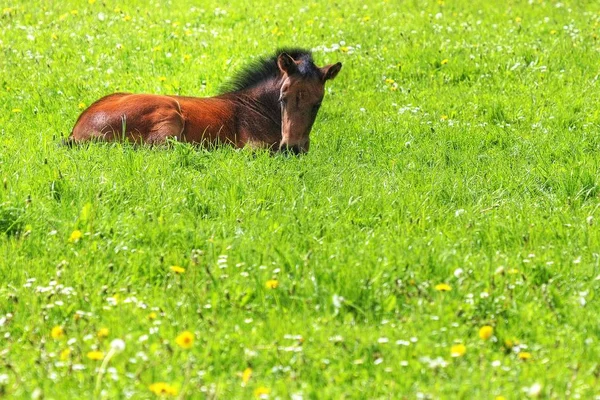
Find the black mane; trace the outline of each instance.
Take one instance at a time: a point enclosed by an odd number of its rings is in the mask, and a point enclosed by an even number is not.
[[[317,76],[320,72],[313,62],[312,55],[309,50],[292,48],[293,49],[286,48],[282,49],[278,49],[275,54],[269,57],[260,58],[252,62],[222,87],[221,93],[232,92],[252,87],[266,80],[279,76],[280,72],[277,63],[277,59],[280,54],[286,53],[292,57],[295,61],[302,61],[298,70],[302,76]]]

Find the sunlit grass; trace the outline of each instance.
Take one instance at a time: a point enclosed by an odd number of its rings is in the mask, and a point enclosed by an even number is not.
[[[0,364],[0,395],[19,398],[151,398],[157,396],[227,398],[592,398],[599,395],[598,292],[600,288],[599,179],[600,158],[598,76],[600,10],[594,1],[518,1],[510,3],[451,1],[305,3],[301,1],[223,4],[219,2],[89,2],[58,1],[35,6],[21,1],[0,8]],[[82,109],[105,94],[120,91],[211,96],[246,62],[286,45],[312,48],[318,65],[341,61],[344,68],[329,86],[313,132],[310,153],[302,157],[272,156],[268,153],[224,148],[207,151],[177,143],[156,149],[122,144],[94,144],[72,149],[60,146]]]

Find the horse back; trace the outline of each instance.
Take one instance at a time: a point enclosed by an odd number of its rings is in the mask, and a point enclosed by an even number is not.
[[[74,127],[69,141],[74,143],[94,139],[107,141],[126,140],[138,143],[159,143],[171,138],[181,141],[197,143],[213,143],[218,142],[239,145],[241,139],[236,136],[235,109],[234,103],[225,98],[201,98],[147,94],[116,93],[104,97],[94,103],[81,114]]]

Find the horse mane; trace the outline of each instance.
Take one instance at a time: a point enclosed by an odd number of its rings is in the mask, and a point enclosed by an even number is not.
[[[298,69],[299,73],[304,77],[319,76],[320,72],[313,61],[311,51],[297,48],[283,48],[277,50],[272,56],[259,58],[251,62],[231,79],[222,86],[220,93],[234,92],[255,86],[260,83],[279,76],[280,72],[277,62],[278,56],[283,53],[287,53],[295,60],[300,62]]]

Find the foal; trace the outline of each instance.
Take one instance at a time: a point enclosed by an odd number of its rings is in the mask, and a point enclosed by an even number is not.
[[[280,51],[274,56],[255,63],[239,74],[229,86],[229,91],[215,97],[203,98],[146,94],[115,93],[100,99],[81,113],[67,142],[76,143],[91,140],[115,141],[120,140],[151,144],[162,143],[171,138],[179,141],[207,145],[226,142],[237,147],[252,146],[292,152],[296,154],[307,152],[309,148],[309,135],[323,98],[325,82],[336,77],[341,68],[341,63],[318,67],[314,64],[310,51],[294,49]]]

